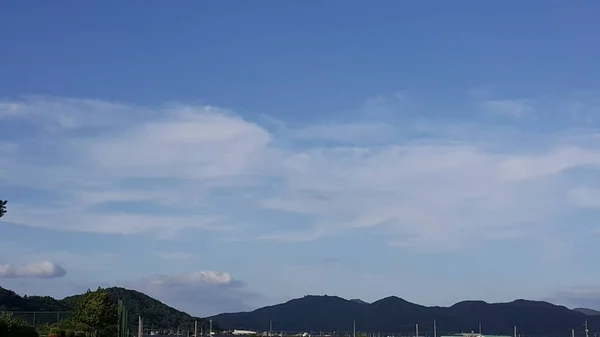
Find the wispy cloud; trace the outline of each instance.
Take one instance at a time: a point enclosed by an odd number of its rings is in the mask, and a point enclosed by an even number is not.
[[[328,141],[347,144],[369,144],[386,142],[392,140],[395,135],[396,131],[392,125],[383,123],[374,123],[366,122],[364,123],[355,123],[333,124],[313,125],[295,130],[291,130],[291,136],[296,139],[314,141]]]
[[[163,259],[170,260],[188,260],[193,258],[197,256],[196,255],[191,253],[186,252],[164,251],[158,251],[153,254]]]
[[[136,281],[126,282],[122,285],[141,291],[176,307],[181,310],[185,310],[191,314],[204,316],[217,314],[223,312],[239,311],[248,309],[247,301],[255,299],[258,295],[246,289],[245,284],[234,279],[231,274],[225,272],[209,271],[198,271],[193,273],[162,275],[153,275]]]
[[[3,153],[3,191],[10,191],[10,186],[27,186],[34,189],[55,192],[56,196],[46,202],[13,202],[6,220],[23,225],[61,230],[127,234],[148,233],[170,235],[191,228],[211,230],[238,228],[231,238],[285,241],[307,241],[361,228],[373,229],[384,234],[391,245],[408,248],[428,246],[444,250],[474,238],[494,240],[526,236],[559,216],[565,216],[582,207],[599,207],[595,191],[600,187],[573,172],[586,166],[591,175],[599,175],[600,155],[594,130],[565,128],[552,135],[529,135],[526,130],[497,128],[489,124],[485,125],[456,121],[454,133],[441,124],[407,123],[400,125],[375,122],[345,121],[296,127],[287,126],[274,133],[225,109],[182,105],[147,107],[90,100],[34,97],[3,102],[0,106],[7,121],[27,122],[23,130],[32,135],[26,144],[6,137],[0,148]],[[528,112],[527,102],[488,101],[488,107],[514,113]],[[418,125],[413,138],[395,137],[397,130],[409,130]],[[279,146],[278,139],[303,140],[294,146]],[[292,219],[303,217],[302,225],[288,225],[281,217]],[[273,211],[280,215],[278,220],[269,220]]]
[[[534,102],[527,100],[489,100],[489,101],[480,102],[480,106],[487,112],[494,115],[503,116],[512,118],[517,119],[532,118],[534,113]]]
[[[594,309],[600,309],[600,288],[596,287],[575,287],[570,289],[565,289],[558,291],[554,294],[546,299],[547,300],[554,303],[559,303],[572,308],[578,307],[582,307]]]

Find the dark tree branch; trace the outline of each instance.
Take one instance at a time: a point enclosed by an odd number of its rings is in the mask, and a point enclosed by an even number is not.
[[[7,201],[5,200],[0,200],[0,218],[5,215],[7,211],[6,208]]]

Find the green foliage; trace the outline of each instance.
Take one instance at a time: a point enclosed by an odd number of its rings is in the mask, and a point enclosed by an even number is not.
[[[86,337],[86,333],[91,331],[90,330],[89,326],[84,323],[80,323],[76,322],[73,318],[69,318],[64,320],[57,324],[46,324],[37,326],[37,331],[40,336],[48,336],[52,335],[70,337]]]
[[[99,288],[95,291],[87,291],[77,303],[73,313],[72,320],[76,322],[80,325],[84,325],[88,326],[92,336],[98,337],[103,336],[111,336],[116,330],[117,314],[117,310],[115,302],[110,297],[108,293],[103,288]]]
[[[209,323],[207,319],[194,317],[186,313],[170,307],[159,301],[139,292],[117,287],[101,289],[102,293],[108,294],[108,301],[105,295],[92,295],[87,301],[99,296],[103,298],[103,303],[115,307],[107,312],[114,310],[114,319],[108,321],[116,327],[117,321],[117,313],[116,306],[118,299],[122,300],[129,314],[129,330],[135,332],[137,328],[137,316],[143,317],[145,328],[160,330],[174,329],[178,328],[193,331],[194,321],[198,321],[198,328],[208,332]],[[73,330],[75,334],[83,335],[86,331],[92,334],[94,330],[87,320],[77,320],[76,311],[82,301],[95,292],[88,291],[84,294],[72,296],[59,300],[46,296],[21,296],[9,290],[0,287],[0,310],[13,311],[49,311],[71,312],[71,317],[65,318],[67,314],[60,313],[61,322],[57,325],[53,324],[37,325],[40,335],[48,336],[50,326],[58,326],[63,331]],[[218,325],[213,321],[213,331],[219,331]],[[36,322],[42,322],[39,316]],[[91,306],[85,306],[86,310]]]
[[[49,333],[52,334],[62,334],[60,333],[64,330],[63,329],[56,325],[52,325],[54,326],[50,326]]]
[[[48,296],[20,296],[14,292],[0,287],[0,310],[7,311],[69,311],[72,309],[68,304]]]
[[[74,330],[77,332],[85,332],[83,333],[90,331],[90,326],[84,323],[83,323],[79,322],[81,323],[76,323]]]
[[[115,304],[120,298],[127,308],[130,318],[130,331],[136,331],[137,317],[139,316],[143,317],[145,328],[158,329],[174,329],[179,328],[193,330],[194,321],[198,321],[198,328],[207,331],[209,327],[208,319],[195,317],[171,307],[155,299],[137,291],[116,287],[102,289],[107,292]],[[76,295],[63,299],[64,303],[76,303],[83,295]],[[220,327],[213,321],[213,331],[218,331]]]
[[[63,320],[57,324],[49,324],[38,326],[38,331],[40,335],[63,337],[113,337],[116,330],[116,307],[109,295],[104,289],[100,288],[93,292],[89,290],[83,295],[70,301],[68,305],[73,306],[73,312],[71,317]]]
[[[30,306],[29,302],[25,300],[14,292],[0,287],[0,310],[29,310]]]
[[[56,324],[41,324],[36,326],[36,331],[37,331],[39,335],[43,336],[48,335],[52,332],[53,332],[55,327],[56,327]]]
[[[0,218],[5,215],[7,211],[6,208],[7,201],[5,200],[0,200]]]
[[[23,319],[13,317],[12,314],[4,313],[0,313],[0,336],[5,337],[39,337],[39,336],[35,329],[31,326]]]
[[[22,298],[27,301],[28,305],[31,309],[31,311],[51,311],[55,312],[64,311],[70,311],[72,308],[65,303],[57,300],[49,296],[28,296],[26,295]]]

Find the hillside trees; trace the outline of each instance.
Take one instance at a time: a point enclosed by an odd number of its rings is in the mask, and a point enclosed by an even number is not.
[[[92,291],[88,290],[78,302],[75,307],[73,314],[70,320],[75,323],[77,328],[88,327],[92,337],[98,337],[111,336],[116,333],[117,311],[116,303],[112,301],[108,293],[103,289],[99,287],[96,291]]]
[[[117,308],[109,293],[105,289],[99,288],[95,291],[88,291],[84,294],[71,301],[73,308],[72,316],[64,320],[57,324],[49,324],[38,327],[38,332],[42,335],[72,337],[115,337],[117,330]]]
[[[20,318],[13,317],[11,313],[0,312],[0,336],[5,337],[38,337],[38,334],[34,328],[29,325],[26,321]]]

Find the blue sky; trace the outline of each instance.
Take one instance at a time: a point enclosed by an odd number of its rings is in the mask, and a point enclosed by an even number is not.
[[[0,12],[0,197],[10,201],[0,229],[0,285],[24,294],[48,294],[61,297],[99,285],[136,288],[195,315],[250,309],[308,294],[326,294],[372,301],[392,294],[426,305],[448,305],[465,298],[507,302],[516,298],[543,299],[566,305],[600,307],[597,269],[600,207],[600,48],[597,43],[599,2],[374,1],[262,2],[139,1],[65,2],[3,1]]]

